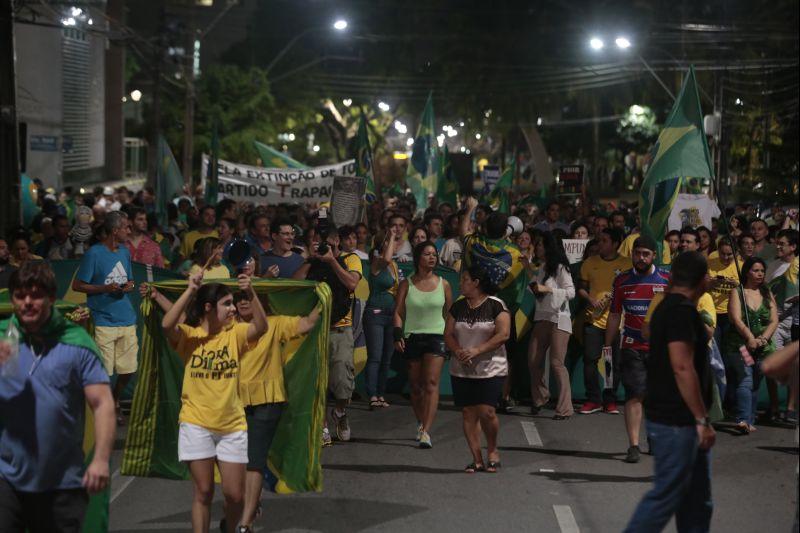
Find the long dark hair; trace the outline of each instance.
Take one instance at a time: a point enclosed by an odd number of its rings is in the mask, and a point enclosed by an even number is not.
[[[232,293],[225,285],[218,283],[210,283],[201,286],[198,290],[193,301],[188,307],[186,313],[186,323],[191,326],[195,327],[199,326],[203,319],[205,314],[205,304],[210,303],[213,309],[221,299]]]
[[[764,269],[766,274],[766,264],[764,260],[757,256],[752,256],[745,261],[741,269],[740,278],[740,283],[742,288],[746,287],[746,282],[750,271],[756,264],[760,264]],[[766,277],[758,289],[762,297],[768,310],[770,307],[770,293],[766,281]]]
[[[569,272],[570,265],[565,253],[563,246],[560,240],[555,237],[551,232],[544,232],[541,239],[541,243],[544,249],[545,254],[544,263],[544,268],[545,276],[543,282],[552,277],[556,277],[559,265],[563,265],[565,269]]]
[[[498,289],[484,269],[474,262],[466,271],[472,280],[478,280],[478,286],[482,292],[488,295],[493,295],[497,293]]]

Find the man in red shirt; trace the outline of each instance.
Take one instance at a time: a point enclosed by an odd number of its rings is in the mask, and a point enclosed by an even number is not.
[[[130,239],[125,243],[130,253],[131,261],[155,266],[160,268],[164,268],[164,261],[160,246],[148,236],[148,226],[146,212],[142,207],[134,207],[129,210],[129,217],[132,222],[132,230]]]

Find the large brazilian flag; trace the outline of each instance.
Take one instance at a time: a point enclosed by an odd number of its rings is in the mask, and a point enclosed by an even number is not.
[[[435,138],[434,114],[433,109],[432,94],[429,94],[421,117],[406,175],[406,182],[416,200],[416,208],[418,212],[424,211],[428,206],[428,196],[437,194],[437,180],[439,168],[438,158],[439,156]]]
[[[287,400],[269,455],[269,468],[278,480],[275,491],[283,493],[322,490],[322,473],[320,460],[322,427],[328,376],[327,352],[331,297],[330,288],[323,283],[277,279],[255,281],[254,286],[269,314],[288,315],[307,315],[317,304],[322,304],[323,311],[317,325],[307,334],[284,345],[284,372]],[[143,323],[141,334],[138,379],[135,391],[121,470],[123,475],[188,479],[188,468],[180,462],[177,455],[178,419],[184,364],[170,348],[161,328],[162,312],[150,299],[144,299],[140,308]],[[158,281],[152,284],[167,297],[174,300],[186,289],[186,281]],[[220,281],[233,289],[237,287],[237,280]]]
[[[652,160],[640,191],[640,217],[642,225],[642,232],[655,240],[658,244],[659,249],[656,257],[662,257],[661,248],[670,213],[678,194],[683,179],[694,178],[713,179],[713,168],[702,124],[703,120],[694,69],[692,65],[684,82],[683,86],[652,151]]]

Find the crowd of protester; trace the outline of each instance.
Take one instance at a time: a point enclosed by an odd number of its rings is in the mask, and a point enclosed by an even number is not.
[[[660,243],[643,232],[635,205],[596,205],[556,201],[514,207],[515,221],[468,196],[461,207],[443,203],[418,211],[409,197],[391,197],[367,208],[364,223],[321,229],[317,206],[240,204],[228,198],[207,206],[201,197],[183,196],[167,203],[167,213],[158,213],[154,191],[104,187],[87,194],[45,194],[31,226],[17,228],[0,241],[0,288],[9,288],[13,301],[36,288],[55,298],[52,276],[42,264],[60,260],[81,260],[71,288],[87,295],[103,377],[93,368],[82,368],[83,383],[95,388],[116,376],[112,393],[118,425],[126,422],[118,400],[137,367],[136,313],[129,296],[134,289],[133,262],[169,269],[188,280],[186,291],[174,302],[144,283],[137,289],[163,309],[163,328],[172,348],[186,361],[197,351],[223,353],[238,364],[211,386],[203,372],[187,372],[184,377],[178,455],[189,464],[194,486],[192,519],[198,530],[208,530],[215,458],[221,470],[227,531],[249,531],[256,517],[264,459],[286,398],[280,388],[263,384],[282,381],[280,363],[270,362],[272,344],[309,331],[319,317],[318,309],[306,317],[268,317],[252,289],[252,277],[327,280],[334,294],[328,355],[330,401],[320,445],[352,439],[347,410],[355,392],[354,326],[362,317],[367,349],[365,383],[369,407],[376,412],[389,406],[386,393],[391,360],[400,356],[405,362],[418,446],[432,448],[441,377],[447,359],[455,405],[462,409],[464,433],[471,457],[466,473],[500,469],[498,408],[512,411],[529,397],[534,415],[552,408],[554,420],[566,421],[575,414],[619,414],[619,383],[625,390],[624,416],[629,444],[625,461],[639,462],[642,418],[658,427],[685,424],[681,410],[665,415],[679,401],[675,383],[653,382],[653,365],[663,364],[665,348],[655,343],[684,338],[705,347],[691,353],[708,360],[718,395],[716,403],[746,436],[764,422],[797,423],[796,389],[782,408],[778,384],[768,376],[769,408],[758,418],[758,395],[764,374],[759,364],[774,351],[798,339],[797,270],[797,212],[776,207],[759,216],[754,205],[735,205],[709,225],[669,231]],[[518,341],[514,316],[518,310],[520,291],[530,291],[536,300],[527,354],[528,394],[512,390],[512,376],[525,372],[510,359]],[[665,308],[685,305],[689,300],[703,325],[690,340],[665,325]],[[586,399],[575,409],[567,353],[581,354]],[[243,266],[230,265],[223,250],[241,238],[251,251]],[[562,240],[587,240],[582,261],[570,265]],[[369,284],[369,297],[360,316],[355,316],[354,293],[362,278]],[[713,403],[703,390],[697,424],[705,426]],[[486,250],[511,256],[503,269],[485,261]],[[461,272],[457,293],[437,269],[442,267]],[[778,294],[773,283],[783,277],[795,287],[793,295]],[[6,475],[1,490],[26,491]],[[212,280],[239,278],[238,292]],[[544,363],[547,357],[556,380],[548,388]],[[694,331],[695,315],[688,314],[686,331]],[[648,429],[651,451],[660,438]],[[481,455],[481,433],[487,441],[488,456]],[[74,478],[56,489],[76,489]],[[520,276],[524,284],[508,284],[511,276]]]

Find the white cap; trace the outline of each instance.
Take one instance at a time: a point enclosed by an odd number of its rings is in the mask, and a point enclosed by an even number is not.
[[[110,196],[114,194],[114,190],[113,187],[109,186],[105,186],[103,190],[103,194],[106,195]]]

